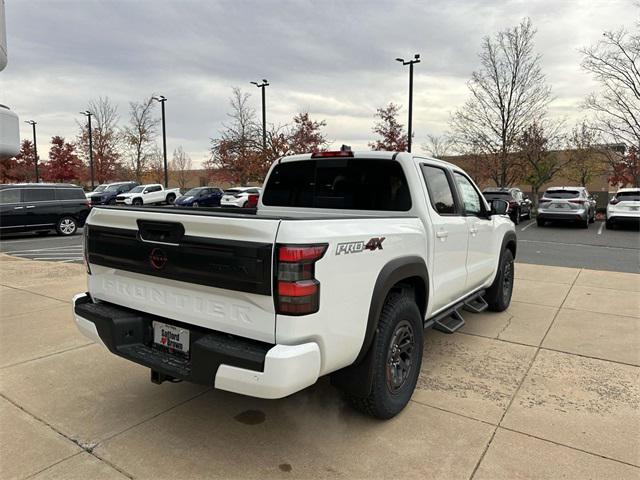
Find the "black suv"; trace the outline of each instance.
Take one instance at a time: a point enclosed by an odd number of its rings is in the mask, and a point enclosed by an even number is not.
[[[56,230],[59,235],[74,235],[79,227],[83,227],[91,208],[89,201],[81,187],[69,184],[5,184],[0,186],[0,233],[29,232],[27,231],[44,232]]]
[[[87,198],[91,201],[92,205],[115,205],[117,195],[128,192],[134,187],[138,186],[138,183],[133,181],[128,181],[126,182],[117,182],[106,184],[102,184],[96,187],[93,191],[86,194]]]
[[[514,224],[519,224],[522,218],[531,219],[531,202],[523,193],[519,188],[508,188],[487,188],[483,190],[483,195],[490,204],[492,200],[500,199],[509,202],[509,208],[507,212]]]

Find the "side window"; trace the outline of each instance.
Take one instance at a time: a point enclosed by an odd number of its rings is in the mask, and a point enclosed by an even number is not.
[[[428,190],[430,199],[433,207],[438,214],[450,215],[456,213],[456,207],[452,190],[444,169],[437,167],[422,165],[423,174]]]
[[[12,189],[8,189],[0,190],[0,204],[11,204],[20,202],[20,190],[14,188]]]
[[[55,190],[56,200],[78,200],[86,198],[83,191],[79,188],[59,188]]]
[[[476,190],[468,178],[458,172],[454,172],[454,178],[462,199],[465,213],[471,215],[480,215],[483,211],[483,204]]]
[[[154,186],[152,186],[149,190],[149,191],[154,192],[161,191],[162,189],[162,187],[158,185]]]
[[[24,201],[27,202],[51,201],[55,200],[55,193],[54,189],[44,188],[30,189],[28,188],[24,190]]]

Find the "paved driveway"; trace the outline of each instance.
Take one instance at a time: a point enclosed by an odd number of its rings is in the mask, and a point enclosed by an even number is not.
[[[111,355],[76,332],[68,302],[72,294],[84,290],[84,270],[80,265],[33,261],[0,255],[0,477],[5,478],[159,479],[226,478],[430,478],[456,479],[573,478],[640,479],[640,275],[518,264],[515,296],[509,311],[499,314],[467,314],[464,330],[451,336],[429,330],[419,387],[406,410],[390,422],[377,421],[353,412],[326,380],[284,400],[271,401],[255,399],[187,384],[151,385],[148,370]]]

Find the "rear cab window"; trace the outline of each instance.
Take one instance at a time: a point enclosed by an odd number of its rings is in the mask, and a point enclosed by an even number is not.
[[[394,160],[351,158],[325,158],[327,159],[282,162],[272,170],[263,193],[263,204],[267,206],[348,210],[383,211],[407,211],[411,209],[411,199],[406,177],[400,164]]]

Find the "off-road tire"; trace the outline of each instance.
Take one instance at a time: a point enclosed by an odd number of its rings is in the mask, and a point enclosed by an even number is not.
[[[375,337],[371,346],[372,350],[372,356],[373,380],[370,394],[366,398],[348,395],[351,404],[358,410],[366,414],[379,419],[388,419],[394,417],[404,408],[411,398],[419,376],[423,351],[423,327],[421,315],[414,299],[406,294],[393,293],[387,299],[381,313]],[[392,376],[390,365],[394,358],[393,354],[392,343],[399,331],[406,332],[408,328],[412,335],[412,349],[406,356],[411,363],[403,380],[393,392],[394,387],[390,385]]]
[[[488,310],[499,312],[506,310],[510,304],[513,290],[514,278],[514,260],[512,252],[506,248],[502,253],[500,258],[498,270],[495,278],[492,284],[485,292],[484,298],[488,305]]]
[[[171,193],[166,196],[166,203],[170,205],[171,205],[175,202],[176,196],[174,193]]]
[[[77,231],[77,224],[76,220],[72,217],[68,216],[64,216],[59,219],[56,225],[56,230],[58,234],[64,236],[69,236],[74,235]]]

